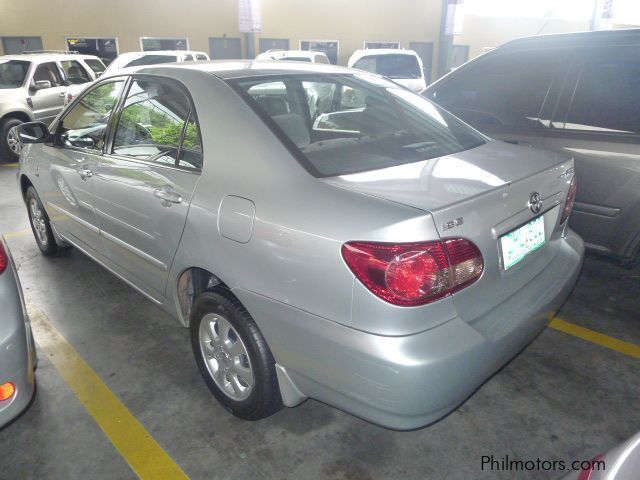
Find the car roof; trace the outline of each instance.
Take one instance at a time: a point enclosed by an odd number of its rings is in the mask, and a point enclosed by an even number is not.
[[[271,61],[239,60],[212,60],[208,61],[175,63],[168,63],[156,65],[129,67],[119,70],[113,75],[129,74],[133,73],[166,74],[166,68],[196,70],[212,74],[222,79],[259,77],[273,75],[290,75],[315,73],[326,74],[347,74],[362,73],[351,69],[327,64],[311,63],[304,63],[293,61],[281,61],[277,60]]]
[[[99,57],[93,55],[79,54],[47,53],[35,53],[29,54],[16,54],[0,56],[0,59],[5,59],[18,60],[42,62],[45,61],[67,60],[74,59],[99,59]]]
[[[622,30],[612,30],[602,31],[550,34],[521,38],[510,41],[502,45],[496,49],[502,51],[534,48],[577,47],[617,45],[623,44],[640,46],[640,29],[624,29]]]

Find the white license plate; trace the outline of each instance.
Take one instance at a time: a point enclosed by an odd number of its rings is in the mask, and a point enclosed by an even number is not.
[[[510,268],[519,262],[529,254],[543,246],[545,243],[544,218],[541,216],[526,224],[500,237],[503,265],[505,270]]]

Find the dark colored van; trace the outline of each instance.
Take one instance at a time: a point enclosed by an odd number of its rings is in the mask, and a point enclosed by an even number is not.
[[[514,40],[463,65],[429,86],[423,94],[487,135],[507,142],[559,152],[574,157],[578,188],[577,199],[570,226],[583,237],[588,248],[615,257],[626,264],[638,263],[640,247],[640,29],[536,36]]]

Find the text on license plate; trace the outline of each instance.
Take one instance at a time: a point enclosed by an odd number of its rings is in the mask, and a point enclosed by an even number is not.
[[[500,237],[503,265],[505,270],[508,269],[519,262],[530,253],[542,247],[545,243],[544,218],[540,216],[524,225]]]

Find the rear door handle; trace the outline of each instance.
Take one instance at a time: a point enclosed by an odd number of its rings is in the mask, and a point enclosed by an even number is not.
[[[182,197],[177,193],[170,187],[165,187],[161,188],[154,189],[154,196],[162,201],[163,206],[170,206],[170,204],[178,204],[182,202]]]
[[[63,91],[59,93],[59,97],[66,97],[67,94],[66,91]]]
[[[88,178],[92,177],[94,175],[93,174],[92,170],[85,168],[81,167],[81,168],[77,170],[77,172],[80,176],[83,181],[84,181]]]

